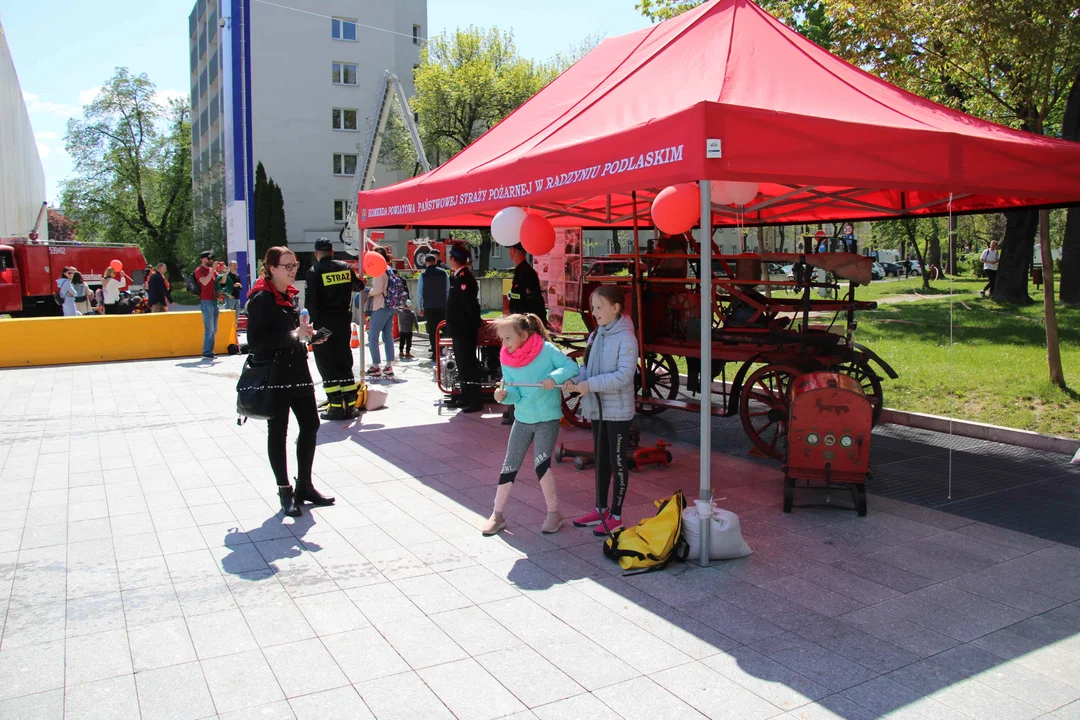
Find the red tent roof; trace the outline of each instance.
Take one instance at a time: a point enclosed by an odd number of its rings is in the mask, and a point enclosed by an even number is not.
[[[825,219],[875,219],[911,213],[947,213],[949,193],[953,193],[953,212],[1080,203],[1080,145],[1010,129],[969,116],[902,90],[835,57],[787,27],[748,0],[715,0],[661,24],[605,41],[486,134],[443,165],[417,178],[358,194],[359,226],[487,226],[493,213],[511,204],[543,211],[558,225],[625,226],[632,222],[630,190],[638,190],[638,215],[648,224],[648,200],[668,184],[706,179],[759,182],[761,194],[744,209],[746,224],[807,222]],[[734,209],[714,204],[716,224],[736,223]],[[706,159],[706,140],[720,139],[721,158]]]

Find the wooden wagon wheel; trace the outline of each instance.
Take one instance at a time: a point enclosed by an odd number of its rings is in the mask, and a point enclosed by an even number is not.
[[[563,416],[570,424],[576,427],[587,429],[591,427],[591,422],[583,414],[581,406],[581,402],[582,396],[577,393],[566,393],[564,390],[561,394],[561,401]],[[568,357],[579,364],[584,355],[584,350],[574,350],[568,354]]]
[[[834,371],[847,375],[859,383],[872,406],[872,418],[874,426],[878,423],[883,409],[883,392],[881,379],[865,359],[858,358],[840,363],[833,366]]]
[[[641,379],[640,367],[635,373],[635,390],[639,396],[662,398],[672,400],[677,399],[679,387],[679,377],[678,368],[674,357],[670,355],[658,355],[654,353],[648,353],[645,358],[646,366],[646,381],[643,386]],[[638,402],[637,411],[642,414],[651,416],[660,414],[668,408],[662,405],[653,405],[646,402]]]
[[[787,444],[788,410],[788,389],[792,381],[803,372],[791,366],[770,364],[757,369],[745,382],[740,393],[740,418],[750,439],[759,450],[769,457],[780,459],[784,457]]]

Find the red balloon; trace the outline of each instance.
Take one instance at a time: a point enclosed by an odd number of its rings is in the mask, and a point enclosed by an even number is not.
[[[536,256],[547,254],[555,247],[555,230],[550,221],[541,215],[534,213],[528,215],[522,223],[520,231],[520,241],[524,249],[529,253]]]
[[[661,191],[654,200],[651,209],[651,215],[655,226],[663,232],[669,235],[677,235],[691,230],[700,218],[700,197],[698,186],[694,183],[685,183],[668,187]]]
[[[381,277],[387,272],[387,263],[384,257],[379,253],[373,251],[369,251],[365,253],[363,260],[363,266],[365,273],[372,277]]]
[[[123,266],[122,262],[117,259],[110,262],[110,267],[112,267],[116,273],[120,274],[123,270]]]

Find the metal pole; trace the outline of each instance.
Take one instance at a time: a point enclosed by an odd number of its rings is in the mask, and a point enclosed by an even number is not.
[[[710,181],[704,180],[699,182],[700,190],[700,243],[701,265],[699,286],[701,299],[700,374],[702,393],[700,408],[700,442],[699,499],[711,502],[711,441],[712,399],[711,384],[713,292],[711,265],[711,242],[712,234]],[[701,518],[701,544],[699,565],[705,566],[709,563],[710,535],[710,518]]]

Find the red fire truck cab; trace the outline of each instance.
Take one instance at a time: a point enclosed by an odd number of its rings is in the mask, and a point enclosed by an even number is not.
[[[93,289],[100,287],[103,273],[113,260],[118,260],[123,264],[124,272],[130,279],[124,290],[139,289],[144,285],[145,258],[138,246],[114,244],[91,245],[74,242],[37,242],[23,238],[0,239],[0,312],[14,316],[60,315],[62,311],[53,298],[57,290],[57,282],[65,266],[74,266]]]

